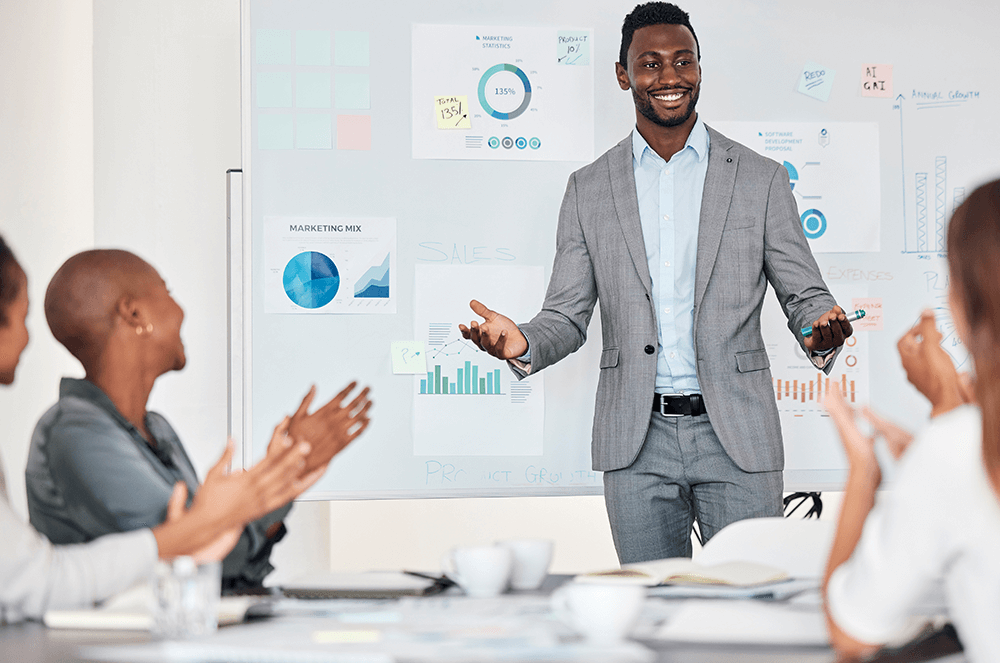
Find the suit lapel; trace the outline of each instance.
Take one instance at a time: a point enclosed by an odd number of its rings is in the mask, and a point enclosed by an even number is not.
[[[627,247],[637,272],[647,292],[651,294],[651,282],[643,237],[636,192],[632,150],[632,138],[631,134],[609,152],[609,162],[611,189],[615,207]]]
[[[695,305],[700,306],[716,261],[723,231],[732,199],[736,178],[739,156],[732,148],[733,143],[716,131],[707,126],[710,138],[709,161],[704,187],[700,214],[697,249],[695,284]]]

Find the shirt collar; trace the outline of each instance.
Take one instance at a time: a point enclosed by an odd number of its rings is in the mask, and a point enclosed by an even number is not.
[[[706,128],[699,114],[685,144],[685,150],[690,148],[694,151],[698,161],[702,162],[708,156],[709,144],[709,136]],[[647,149],[650,155],[657,158],[661,158],[648,144],[637,129],[633,129],[632,137],[633,156],[636,164],[641,163],[643,155]]]

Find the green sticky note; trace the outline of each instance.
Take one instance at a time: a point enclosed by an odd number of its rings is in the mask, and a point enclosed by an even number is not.
[[[561,65],[590,65],[590,48],[589,35],[587,31],[559,30],[557,36],[557,62]]]
[[[336,78],[336,84],[335,88],[337,109],[370,109],[370,82],[368,74],[354,73],[337,73]]]
[[[369,66],[369,33],[356,31],[337,31],[334,38],[335,65],[340,66]]]
[[[331,35],[329,31],[319,30],[297,30],[295,36],[296,40],[295,47],[295,61],[297,65],[322,66],[329,66],[331,62]]]
[[[257,114],[258,150],[293,149],[293,116],[289,114]]]
[[[331,108],[331,74],[327,72],[301,72],[296,74],[296,108]]]
[[[292,74],[287,72],[257,72],[256,83],[257,108],[292,108]]]
[[[296,117],[296,134],[295,147],[299,149],[332,149],[332,116],[328,114],[310,114],[298,113]]]
[[[274,65],[291,65],[291,31],[276,29],[256,29],[255,59],[257,64]]]
[[[426,374],[426,360],[423,341],[391,341],[391,354],[393,374]]]

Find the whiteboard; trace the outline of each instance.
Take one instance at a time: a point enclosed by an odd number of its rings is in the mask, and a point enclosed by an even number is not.
[[[471,295],[523,322],[538,308],[551,267],[558,210],[568,175],[623,139],[635,124],[631,98],[614,80],[622,19],[633,3],[526,2],[349,3],[315,0],[245,0],[242,11],[242,196],[231,253],[240,257],[233,293],[232,430],[242,438],[244,464],[263,455],[272,427],[314,382],[327,399],[352,378],[372,386],[375,403],[370,430],[337,458],[308,499],[600,494],[601,475],[590,470],[590,438],[601,342],[597,313],[583,349],[518,386],[506,366],[459,343],[456,326],[473,318],[466,305]],[[963,368],[968,360],[949,323],[943,229],[951,210],[972,187],[996,175],[1000,129],[988,116],[996,107],[997,77],[992,73],[994,11],[986,3],[962,2],[943,13],[929,1],[872,3],[849,0],[832,12],[825,6],[789,1],[705,0],[688,8],[704,54],[700,115],[708,125],[737,131],[747,144],[789,165],[804,224],[826,282],[845,309],[862,301],[877,328],[858,332],[829,381],[807,365],[770,293],[762,316],[786,443],[786,490],[840,488],[847,464],[817,396],[836,387],[896,419],[916,426],[929,409],[904,379],[894,342],[927,307],[935,309],[945,332],[945,347]],[[415,376],[392,373],[391,342],[422,343],[427,371]],[[885,65],[892,65],[891,94],[864,96],[865,67],[879,90],[889,84]],[[794,149],[816,140],[833,141],[821,160]],[[326,290],[282,279],[318,273]],[[846,135],[867,138],[845,148]],[[454,124],[439,128],[438,115]]]

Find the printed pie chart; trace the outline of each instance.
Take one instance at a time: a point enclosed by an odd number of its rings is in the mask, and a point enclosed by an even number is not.
[[[308,250],[297,255],[288,262],[283,273],[283,287],[290,300],[304,308],[315,309],[324,306],[333,300],[339,290],[340,280],[339,272],[334,262],[325,254]]]

